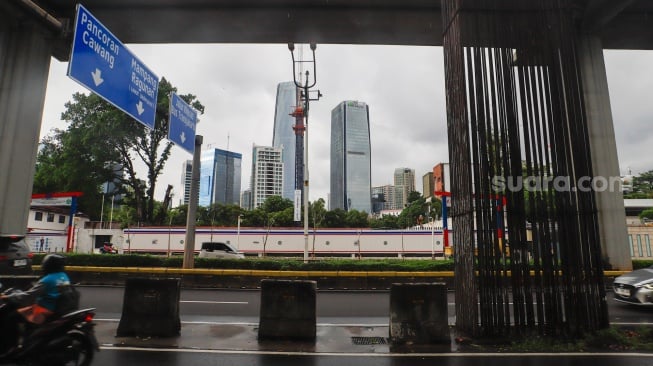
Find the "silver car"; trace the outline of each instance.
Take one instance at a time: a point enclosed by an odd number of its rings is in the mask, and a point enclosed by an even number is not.
[[[636,270],[614,278],[613,287],[614,297],[616,301],[637,305],[648,306],[653,306],[653,266]]]
[[[0,236],[0,275],[17,275],[32,274],[32,260],[33,254],[28,246],[25,242],[23,237],[7,236]]]

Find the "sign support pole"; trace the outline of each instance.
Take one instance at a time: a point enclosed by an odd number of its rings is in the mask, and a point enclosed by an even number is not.
[[[190,269],[194,268],[195,231],[196,227],[196,222],[200,175],[200,166],[201,146],[203,142],[203,135],[195,135],[195,147],[193,155],[191,186],[190,197],[187,216],[185,245],[184,250],[183,269]]]

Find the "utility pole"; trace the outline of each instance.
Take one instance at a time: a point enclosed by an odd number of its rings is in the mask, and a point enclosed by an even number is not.
[[[308,249],[309,245],[308,224],[308,207],[309,185],[308,160],[308,120],[309,104],[310,100],[317,101],[322,95],[318,89],[316,98],[311,98],[309,94],[309,89],[315,86],[316,82],[316,65],[315,56],[316,44],[311,42],[310,47],[312,54],[312,60],[306,61],[302,59],[295,61],[294,52],[295,47],[294,43],[289,43],[288,48],[291,53],[293,64],[293,79],[296,87],[301,89],[300,101],[303,102],[302,111],[303,117],[305,122],[301,128],[304,132],[303,167],[304,188],[302,194],[304,206],[304,239],[305,243],[304,252],[304,263],[308,262]],[[312,64],[313,68],[313,77],[311,82],[310,73],[307,69],[303,86],[300,79],[298,82],[296,75],[296,69],[299,64],[300,67],[304,63]]]

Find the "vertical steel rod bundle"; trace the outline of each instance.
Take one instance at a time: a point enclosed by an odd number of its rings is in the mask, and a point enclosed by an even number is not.
[[[575,43],[574,10],[566,0],[442,0],[446,76],[449,153],[451,163],[455,258],[456,315],[459,332],[488,336],[530,333],[575,336],[608,326],[596,207],[594,192],[579,185],[592,178],[591,154],[580,73]]]

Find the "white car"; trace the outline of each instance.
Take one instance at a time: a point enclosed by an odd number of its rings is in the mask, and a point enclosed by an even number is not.
[[[616,301],[637,305],[649,306],[653,306],[653,266],[640,269],[627,273],[615,278],[613,284],[614,297]]]
[[[201,249],[199,255],[200,258],[217,258],[236,259],[240,259],[245,258],[244,254],[239,252],[234,247],[229,244],[220,242],[205,242],[201,244]]]

